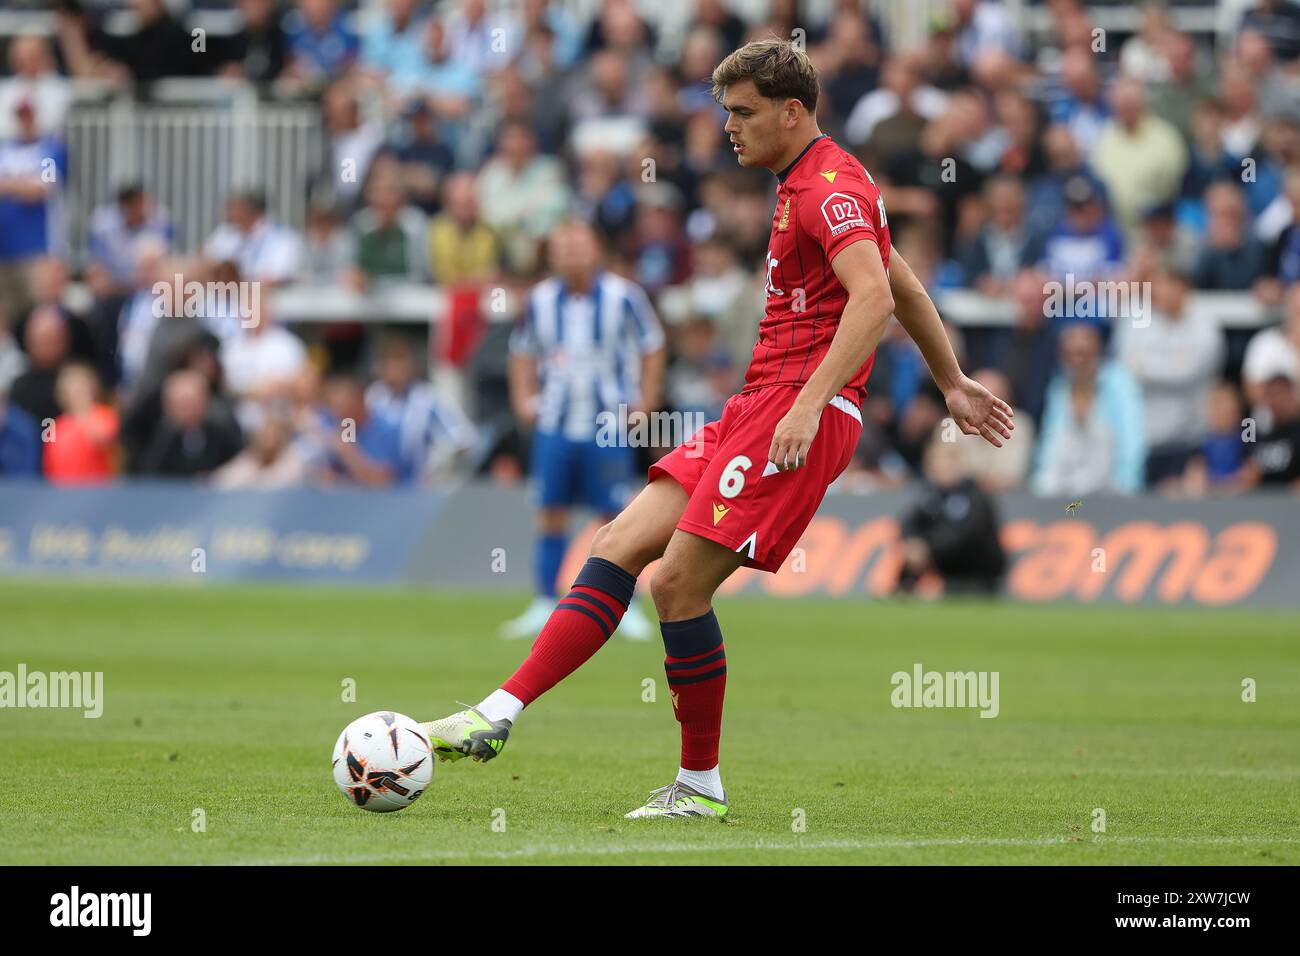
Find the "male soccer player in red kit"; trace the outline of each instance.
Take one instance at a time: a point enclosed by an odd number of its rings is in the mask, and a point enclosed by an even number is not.
[[[631,600],[636,579],[648,564],[662,558],[650,584],[666,650],[665,671],[682,740],[678,776],[627,817],[726,816],[728,804],[717,765],[727,662],[722,633],[712,607],[713,595],[726,578],[742,564],[775,573],[797,542],[830,485],[849,463],[861,431],[861,407],[875,351],[892,313],[918,344],[960,430],[1000,446],[1012,429],[1011,408],[961,372],[930,297],[892,247],[880,192],[860,162],[819,130],[815,117],[818,77],[807,55],[787,41],[772,39],[748,44],[729,55],[712,74],[714,93],[729,114],[725,127],[740,165],[770,169],[777,175],[777,201],[766,258],[766,308],[743,389],[726,403],[722,417],[650,468],[648,485],[613,521],[599,529],[584,567],[541,631],[519,670],[477,706],[425,725],[441,758],[489,760],[500,752],[520,711],[587,661],[607,641]]]

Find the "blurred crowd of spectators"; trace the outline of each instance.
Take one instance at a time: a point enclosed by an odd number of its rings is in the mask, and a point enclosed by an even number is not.
[[[561,4],[376,0],[357,8],[330,0],[239,0],[240,29],[196,43],[185,16],[160,0],[132,0],[133,32],[106,32],[92,7],[59,2],[53,35],[12,37],[0,89],[0,474],[42,474],[53,483],[108,480],[119,474],[203,477],[223,486],[284,486],[310,481],[379,485],[434,481],[459,469],[515,480],[527,470],[527,442],[504,396],[508,327],[478,293],[504,289],[513,303],[546,271],[545,238],[560,221],[578,216],[598,228],[610,267],[647,289],[672,333],[665,407],[714,417],[740,383],[763,306],[761,267],[775,200],[771,173],[737,168],[709,87],[712,68],[740,43],[774,34],[803,41],[821,73],[820,126],[860,157],[882,188],[894,243],[932,292],[968,287],[1007,303],[1008,325],[950,330],[966,367],[1018,409],[1017,437],[1001,452],[961,439],[961,472],[989,493],[1023,488],[1061,497],[1152,488],[1181,495],[1300,483],[1300,8],[1286,0],[1257,0],[1225,44],[1179,31],[1169,9],[1151,4],[1133,35],[1107,35],[1077,0],[1049,0],[1050,33],[1030,38],[998,2],[950,0],[914,49],[894,42],[865,3],[842,0],[825,21],[806,21],[797,2],[774,2],[759,22],[744,22],[720,0],[698,0],[683,30],[658,30],[630,0],[602,0],[591,22],[573,20]],[[301,229],[270,217],[266,197],[250,187],[226,198],[222,223],[198,251],[180,254],[170,213],[140,183],[125,183],[88,223],[89,262],[71,263],[59,200],[69,158],[61,135],[75,80],[92,80],[144,98],[160,77],[225,76],[319,105],[327,149]],[[914,346],[895,324],[877,354],[858,457],[840,483],[849,488],[897,487],[916,477],[947,413]],[[427,349],[417,336],[336,322],[302,336],[275,321],[268,291],[295,283],[365,292],[392,282],[432,283],[446,290],[464,340]],[[185,319],[158,319],[153,286],[183,281],[259,283],[256,322],[218,302]],[[1204,291],[1250,296],[1276,323],[1241,335],[1225,330]],[[1053,287],[1149,289],[1149,301],[1121,312],[1074,298],[1053,307]],[[69,306],[74,279],[89,291],[84,306]]]

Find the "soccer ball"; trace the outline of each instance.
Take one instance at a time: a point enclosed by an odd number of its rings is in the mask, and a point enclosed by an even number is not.
[[[433,778],[434,761],[428,739],[418,723],[405,715],[383,710],[360,717],[347,726],[340,735],[333,751],[333,777],[341,792],[358,807],[375,812],[391,812],[405,808],[419,798]]]

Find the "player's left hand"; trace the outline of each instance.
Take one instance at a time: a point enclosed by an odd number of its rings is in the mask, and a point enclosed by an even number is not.
[[[819,426],[821,409],[809,409],[797,403],[782,417],[775,428],[768,458],[780,471],[791,471],[807,463],[808,453]]]
[[[964,434],[980,436],[996,447],[1002,447],[1003,439],[1010,439],[1014,425],[1012,408],[1004,401],[996,397],[980,384],[963,375],[957,384],[944,394],[946,404],[955,422]]]

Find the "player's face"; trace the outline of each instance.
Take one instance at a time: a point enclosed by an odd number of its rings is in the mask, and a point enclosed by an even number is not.
[[[783,121],[786,112],[781,103],[760,95],[751,80],[745,80],[724,88],[722,103],[730,115],[724,127],[728,135],[739,164],[745,167],[772,167],[786,151],[784,141],[788,131]]]

